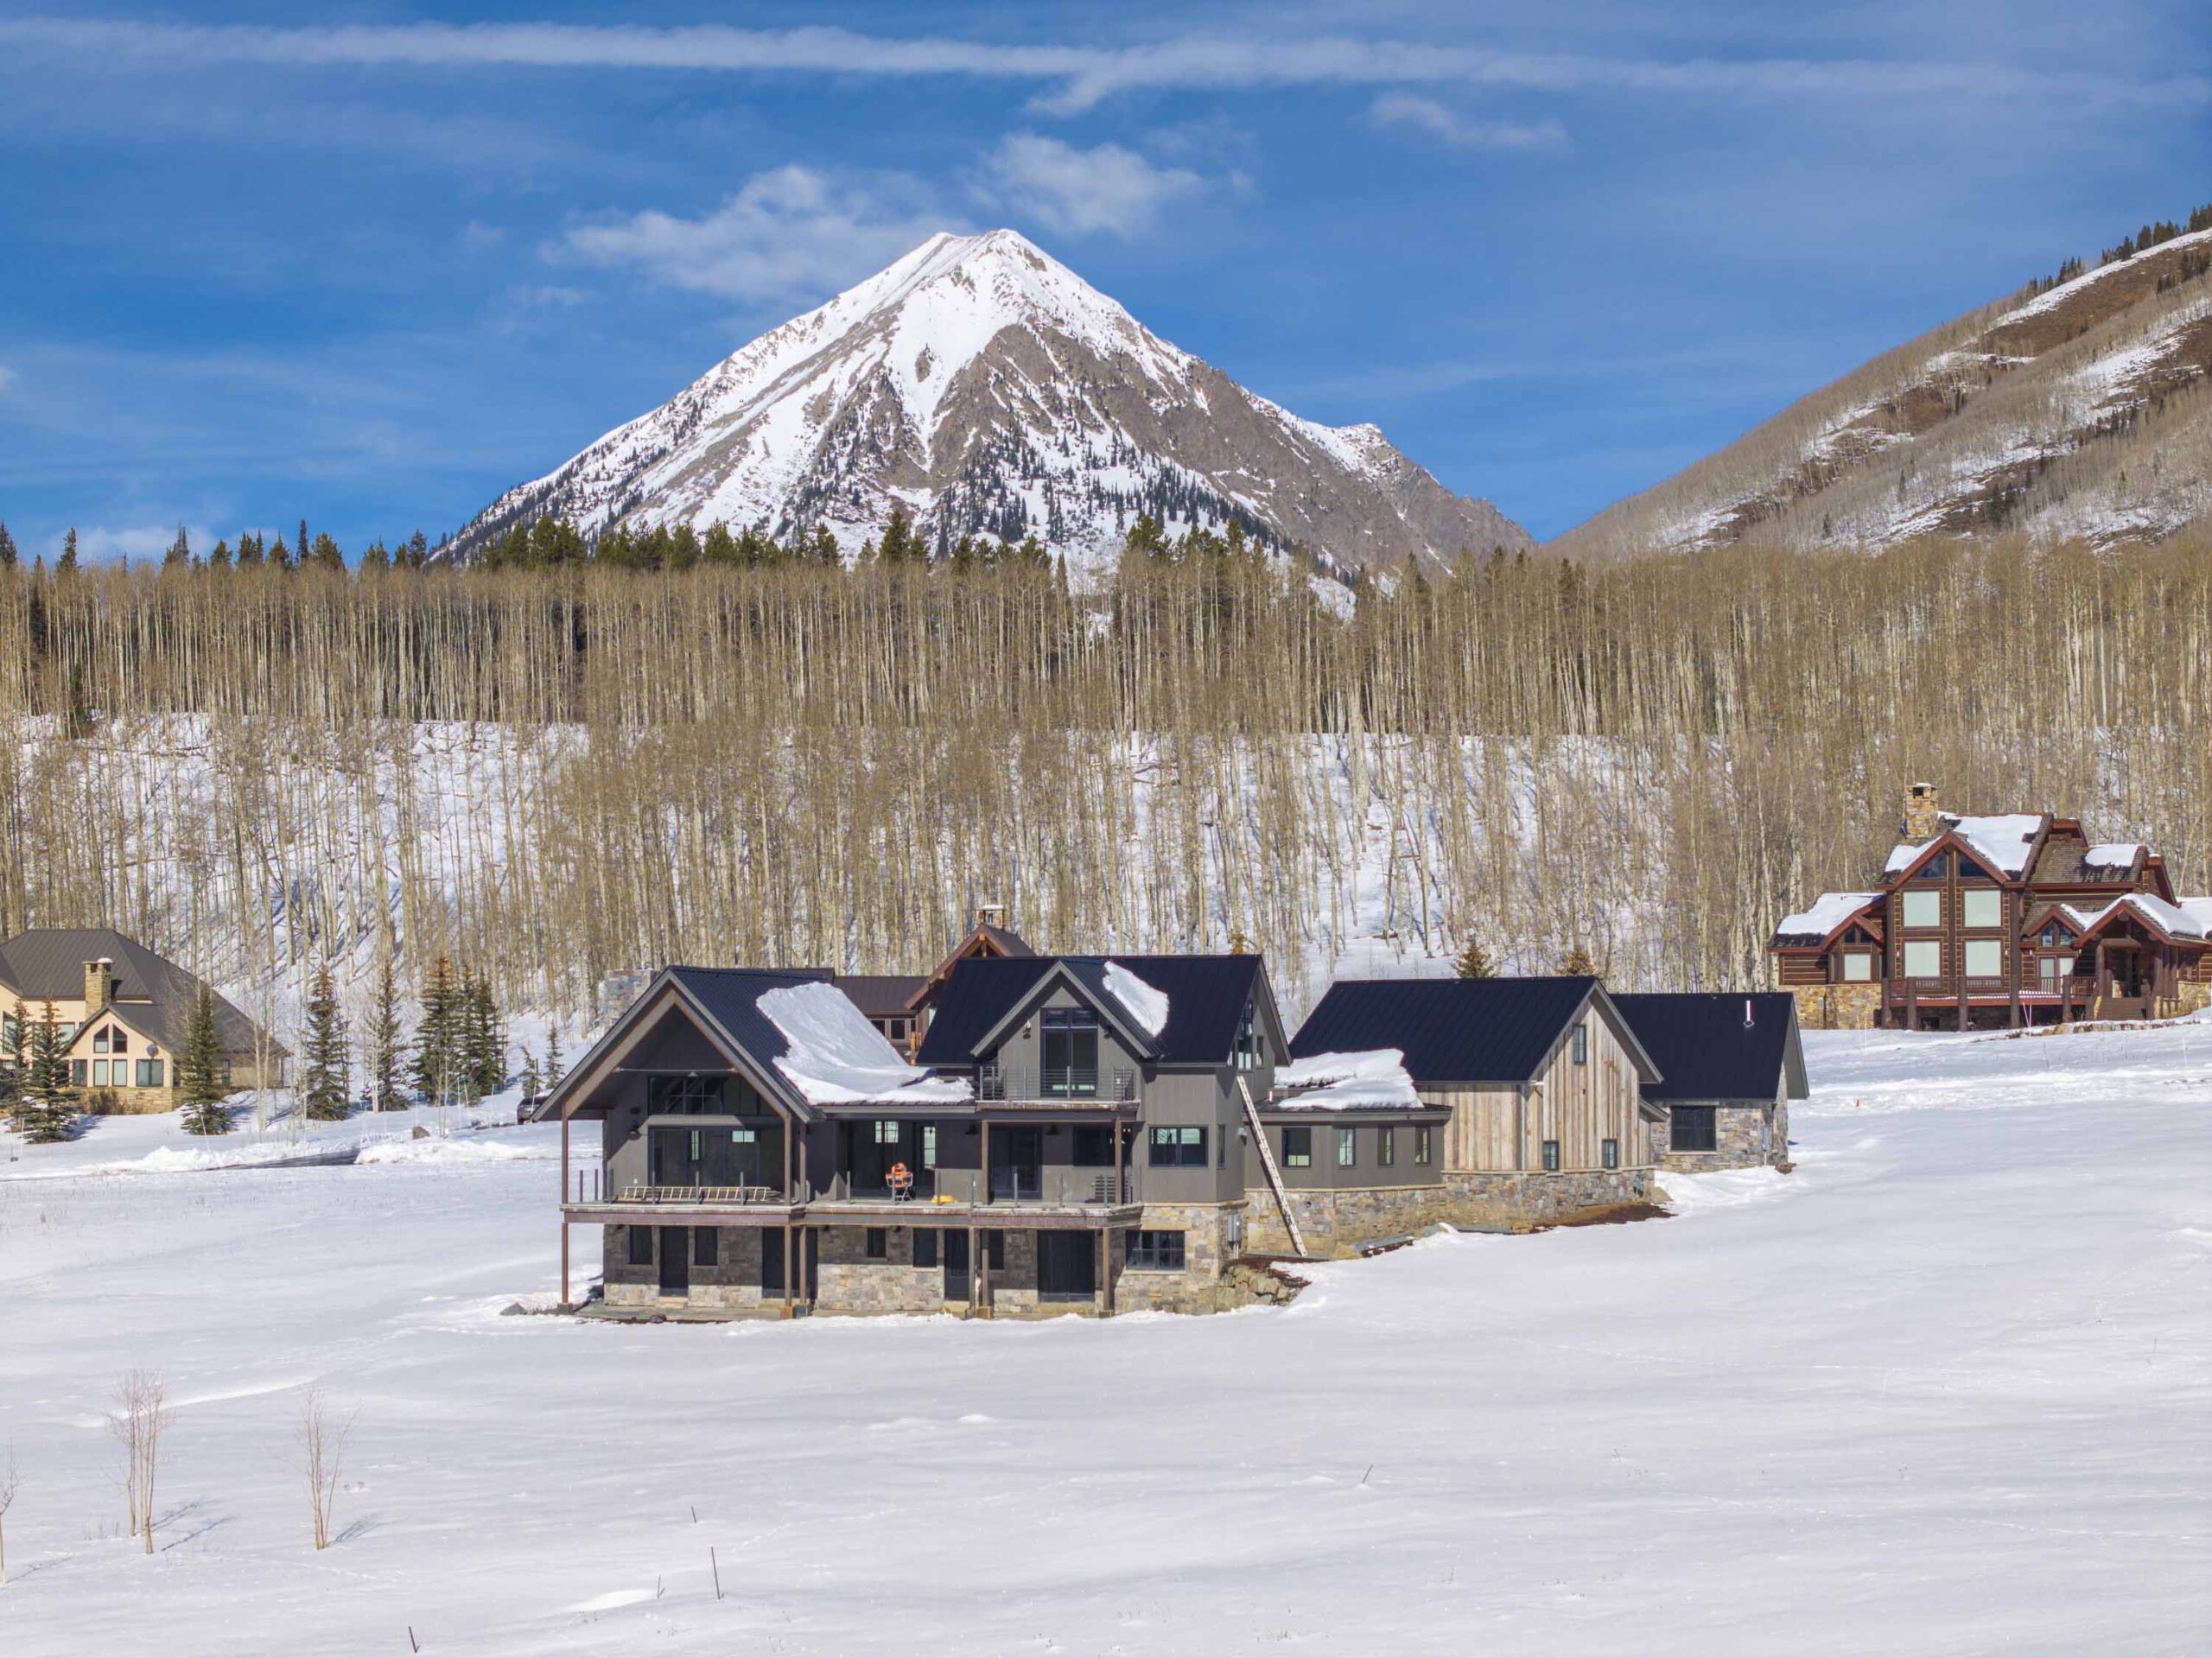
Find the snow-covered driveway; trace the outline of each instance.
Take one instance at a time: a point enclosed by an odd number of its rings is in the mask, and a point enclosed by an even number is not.
[[[0,1653],[404,1655],[410,1625],[424,1654],[1162,1654],[1294,1649],[1338,1654],[2177,1654],[2212,1642],[2212,1025],[2023,1039],[1814,1036],[1815,1099],[1796,1115],[1798,1173],[1678,1179],[1676,1219],[1523,1238],[1447,1237],[1373,1261],[1326,1267],[1290,1310],[1033,1324],[893,1321],[622,1329],[498,1313],[556,1286],[555,1169],[543,1128],[474,1136],[445,1153],[336,1168],[0,1178],[0,1462],[12,1441],[23,1478],[7,1525]],[[160,1369],[176,1404],[154,1557],[113,1536],[124,1508],[99,1413],[129,1366]],[[316,1376],[357,1417],[334,1548],[315,1554],[289,1439],[296,1386]],[[104,1122],[66,1161],[130,1161],[153,1147],[156,1125]]]

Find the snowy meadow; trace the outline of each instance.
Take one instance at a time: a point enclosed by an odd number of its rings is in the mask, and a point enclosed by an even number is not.
[[[1520,1237],[1446,1236],[1373,1261],[1321,1266],[1295,1305],[1220,1316],[987,1324],[920,1319],[620,1328],[501,1312],[556,1292],[556,1134],[541,1127],[383,1142],[353,1166],[197,1168],[169,1120],[105,1119],[67,1147],[0,1143],[0,1469],[12,1445],[21,1486],[5,1515],[0,1652],[55,1654],[917,1654],[1430,1653],[2167,1654],[2202,1649],[2212,1612],[2212,1023],[2044,1037],[1810,1034],[1815,1096],[1794,1114],[1796,1172],[1667,1178],[1673,1218]],[[103,1419],[130,1369],[157,1371],[169,1394],[151,1553],[126,1534],[119,1455]],[[327,1550],[315,1551],[295,1425],[308,1383],[350,1420]],[[596,1268],[593,1235],[578,1232],[580,1283]]]

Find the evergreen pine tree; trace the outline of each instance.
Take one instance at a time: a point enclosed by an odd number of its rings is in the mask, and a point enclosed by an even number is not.
[[[28,1080],[27,1047],[29,1017],[21,1000],[17,1000],[13,1013],[7,1016],[0,1030],[0,1114],[21,1128],[17,1114]]]
[[[369,1032],[369,1079],[372,1109],[379,1112],[403,1109],[406,1106],[399,1079],[401,1059],[400,1029],[395,980],[391,959],[387,954],[380,975],[377,1002]]]
[[[226,1102],[228,1092],[223,1075],[223,1059],[213,991],[203,983],[200,988],[188,1023],[184,1047],[175,1066],[183,1128],[199,1136],[229,1133],[232,1119]]]
[[[1599,969],[1586,947],[1578,943],[1570,948],[1561,961],[1560,971],[1562,975],[1585,976],[1599,976]]]
[[[459,1045],[463,1084],[468,1102],[473,1104],[504,1086],[506,1076],[506,1042],[503,1023],[500,1020],[487,975],[471,975],[464,981]]]
[[[64,549],[55,568],[56,575],[73,574],[79,569],[77,531],[73,525],[66,533]]]
[[[350,1072],[347,1039],[343,1015],[338,1005],[332,974],[327,964],[318,971],[307,1009],[308,1026],[301,1100],[305,1116],[313,1121],[337,1121],[349,1115]]]
[[[190,567],[191,553],[186,527],[180,523],[176,535],[163,558],[164,568]]]
[[[239,540],[235,562],[240,569],[258,566],[264,562],[264,549],[259,537],[251,532],[243,532]]]
[[[450,959],[442,953],[436,958],[429,981],[423,990],[412,1064],[412,1080],[416,1093],[428,1103],[441,1106],[449,1103],[458,1078],[455,1074],[455,1020],[459,1001]]]
[[[45,1001],[41,1019],[29,1033],[24,1093],[16,1110],[16,1121],[27,1140],[33,1143],[54,1143],[69,1139],[76,1116],[77,1093],[70,1081],[70,1064],[53,1000]]]
[[[17,567],[18,553],[16,546],[3,521],[0,521],[0,568],[11,570]]]
[[[1497,976],[1495,967],[1490,956],[1479,941],[1470,938],[1456,959],[1455,970],[1457,976],[1465,979],[1484,979]]]
[[[557,1020],[549,1023],[545,1045],[543,1082],[544,1088],[549,1091],[558,1084],[564,1072],[560,1039],[560,1027]]]
[[[219,539],[207,558],[207,569],[226,570],[231,567],[232,560],[231,552],[227,540]]]

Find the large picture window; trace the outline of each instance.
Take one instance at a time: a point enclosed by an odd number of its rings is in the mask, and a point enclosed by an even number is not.
[[[1312,1164],[1312,1128],[1307,1126],[1286,1126],[1282,1130],[1283,1161],[1285,1167],[1300,1168],[1310,1167]]]
[[[1098,1060],[1098,1032],[1095,1016],[1086,1008],[1046,1008],[1040,1013],[1040,1050],[1044,1094],[1054,1097],[1096,1096],[1097,1086]]]
[[[656,1115],[693,1115],[716,1114],[723,1111],[723,1077],[660,1075],[649,1077],[647,1095],[648,1112]]]
[[[1869,982],[1873,977],[1873,958],[1872,953],[1863,950],[1846,951],[1842,956],[1842,980],[1847,982]]]
[[[2003,925],[2003,896],[2000,891],[1991,889],[1969,889],[1963,893],[1961,898],[1961,918],[1963,925],[1968,928],[1997,928]]]
[[[2004,971],[2003,943],[1993,939],[1967,939],[1964,945],[1964,969],[1967,977],[1993,978],[2000,976]]]
[[[1937,928],[1942,924],[1942,894],[1935,891],[1907,891],[1901,898],[1903,924],[1908,928]]]
[[[1936,979],[1941,977],[1942,960],[1941,943],[1931,940],[1907,941],[1904,948],[1904,970],[1907,977],[1916,979]]]

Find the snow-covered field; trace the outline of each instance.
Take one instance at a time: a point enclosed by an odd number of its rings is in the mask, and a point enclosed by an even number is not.
[[[1523,1237],[1446,1236],[1376,1261],[1328,1266],[1290,1309],[1028,1324],[915,1320],[618,1328],[499,1314],[513,1299],[549,1300],[557,1280],[553,1140],[540,1128],[461,1134],[403,1160],[317,1169],[97,1172],[176,1142],[167,1123],[111,1120],[59,1153],[0,1141],[0,1464],[12,1442],[23,1477],[7,1527],[0,1653],[364,1654],[428,1654],[1672,1653],[2163,1655],[2204,1651],[2212,1631],[2212,1024],[2036,1039],[1814,1036],[1815,1098],[1796,1115],[1797,1172],[1669,1178],[1676,1218]],[[158,1369],[175,1403],[152,1557],[129,1539],[102,1409],[120,1371]],[[356,1419],[332,1548],[315,1553],[289,1434],[298,1386],[318,1377]]]

